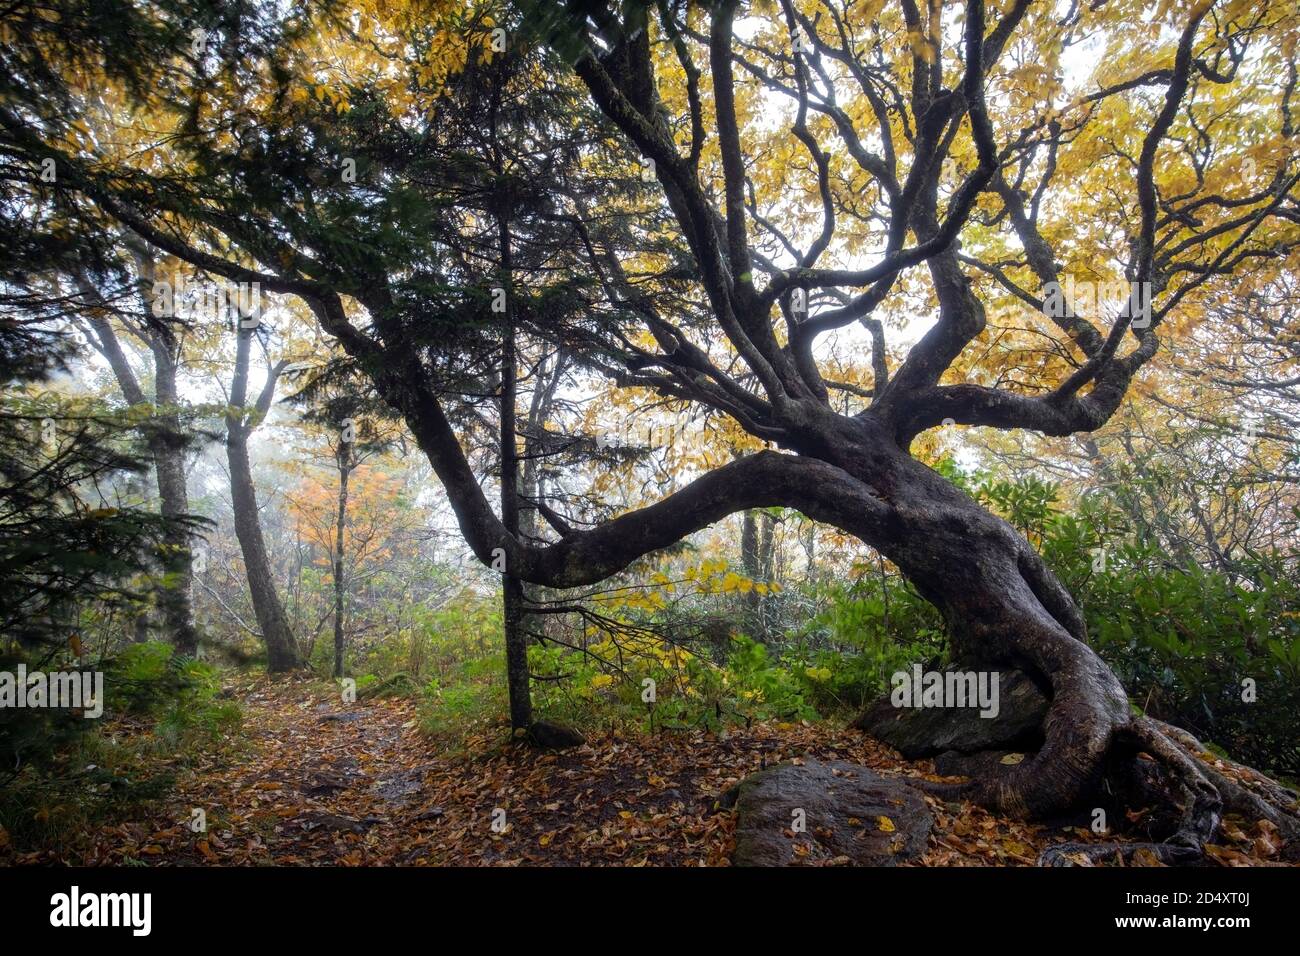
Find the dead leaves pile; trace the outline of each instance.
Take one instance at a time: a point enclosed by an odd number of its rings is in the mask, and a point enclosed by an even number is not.
[[[233,688],[245,708],[246,752],[203,760],[147,818],[115,822],[90,835],[83,853],[64,862],[103,866],[140,862],[156,865],[560,865],[727,866],[733,849],[734,814],[718,805],[720,797],[744,776],[771,764],[808,755],[857,762],[885,774],[933,775],[929,762],[908,763],[888,748],[855,731],[823,725],[763,724],[727,732],[667,732],[654,736],[605,735],[576,750],[546,754],[508,743],[503,732],[472,737],[453,756],[419,734],[413,702],[399,698],[342,705],[328,685],[306,680],[271,683],[263,680]],[[928,866],[1032,865],[1043,848],[1055,842],[1100,840],[1086,828],[1055,830],[999,818],[977,808],[927,798],[936,819],[928,849],[919,862]],[[1227,866],[1262,861],[1270,835],[1229,822],[1227,846],[1214,848],[1213,859]],[[15,859],[0,839],[0,863],[46,863],[58,861],[40,852]]]

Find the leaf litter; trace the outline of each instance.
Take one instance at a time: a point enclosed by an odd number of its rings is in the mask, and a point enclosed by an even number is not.
[[[606,733],[573,750],[547,754],[510,741],[503,727],[480,731],[452,750],[420,734],[414,701],[394,697],[340,704],[332,688],[315,680],[257,680],[233,688],[245,707],[245,748],[197,755],[166,799],[89,833],[80,851],[15,854],[0,830],[0,863],[71,863],[83,865],[475,866],[596,865],[651,866],[727,866],[733,849],[734,813],[720,803],[724,794],[745,776],[772,764],[809,757],[857,762],[883,774],[939,779],[930,761],[904,761],[894,750],[856,731],[824,724],[760,723],[724,732]],[[925,797],[935,818],[929,846],[917,866],[1032,866],[1043,849],[1058,842],[1115,842],[1083,826],[1053,828],[998,817],[976,806]],[[1225,845],[1209,848],[1211,861],[1227,866],[1270,864],[1278,851],[1268,825],[1228,819]],[[1138,851],[1131,865],[1158,865],[1151,854]],[[196,809],[205,816],[206,830],[193,827]],[[874,825],[889,832],[894,822],[882,815]]]

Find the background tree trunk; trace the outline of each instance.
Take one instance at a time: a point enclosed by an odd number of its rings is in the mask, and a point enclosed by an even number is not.
[[[299,657],[284,609],[277,594],[261,527],[247,444],[249,436],[269,408],[281,366],[271,369],[256,407],[245,407],[252,329],[238,322],[238,339],[235,370],[226,422],[227,432],[226,446],[231,482],[232,504],[236,534],[243,554],[252,602],[268,655],[268,670],[273,673],[284,672],[299,667]]]
[[[344,623],[345,584],[344,579],[344,548],[348,501],[348,482],[352,466],[350,462],[350,441],[340,440],[337,453],[337,463],[339,482],[336,528],[334,571],[334,677],[341,678],[344,674],[344,648],[345,644]]]
[[[154,464],[160,514],[168,519],[181,519],[189,514],[184,455],[185,447],[178,411],[177,374],[180,348],[170,327],[160,322],[129,330],[150,348],[154,367],[154,410],[147,441]],[[165,580],[154,590],[165,633],[180,653],[192,656],[197,653],[199,636],[193,620],[191,601],[193,566],[190,535],[181,520],[168,521],[160,562]],[[144,405],[147,400],[105,309],[88,309],[87,322],[94,334],[88,337],[97,350],[107,360],[126,402],[131,406]],[[152,255],[142,247],[133,248],[140,297],[147,313],[154,313],[155,264]],[[103,304],[103,299],[89,281],[80,276],[80,289],[92,302]]]
[[[159,430],[152,442],[161,513],[165,518],[180,519],[189,513],[183,437],[180,430],[176,381],[176,350],[173,336],[168,332],[155,332],[150,343],[155,359],[155,404],[161,413],[157,421]],[[170,522],[165,539],[166,550],[163,565],[167,580],[157,596],[164,623],[179,652],[193,656],[198,650],[198,634],[193,622],[191,603],[193,563],[189,537],[179,519]]]
[[[751,509],[743,512],[742,521],[741,552],[742,566],[746,577],[755,582],[766,581],[770,571],[772,538],[771,517],[760,511]],[[756,590],[751,589],[745,595],[750,636],[765,641],[769,635],[763,612],[763,596]]]

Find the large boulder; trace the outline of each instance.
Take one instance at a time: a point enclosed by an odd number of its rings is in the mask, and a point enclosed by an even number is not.
[[[1013,751],[1036,750],[1042,739],[1042,724],[1049,706],[1049,698],[1030,677],[1018,670],[1000,671],[997,716],[983,718],[976,707],[895,707],[889,694],[878,700],[853,722],[852,726],[896,749],[907,759],[920,759],[951,751],[968,754],[986,750]],[[955,665],[946,670],[967,670]]]
[[[564,725],[538,719],[527,729],[527,737],[532,744],[540,749],[553,750],[563,750],[581,746],[586,743],[586,738],[576,729]]]
[[[837,864],[888,866],[916,858],[925,850],[933,819],[922,795],[899,779],[882,777],[866,767],[842,761],[804,760],[776,765],[746,777],[733,792],[737,817],[733,861],[737,866],[771,866]]]

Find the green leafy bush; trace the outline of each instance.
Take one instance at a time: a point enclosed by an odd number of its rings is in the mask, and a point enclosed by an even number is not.
[[[191,754],[234,742],[243,717],[237,702],[219,699],[219,675],[210,664],[176,655],[170,644],[152,642],[129,645],[99,667],[104,673],[104,715],[93,721],[71,712],[51,709],[0,710],[0,745],[7,771],[0,779],[0,823],[18,846],[35,845],[57,850],[80,839],[93,820],[130,814],[132,806],[160,798],[172,787],[176,772]],[[28,668],[60,669],[55,662],[27,660]],[[0,662],[0,669],[11,669],[17,662]]]
[[[1092,644],[1117,673],[1138,709],[1186,729],[1242,762],[1282,776],[1300,776],[1300,571],[1294,556],[1278,553],[1246,555],[1234,561],[1229,571],[1176,562],[1162,548],[1131,533],[1115,503],[1097,495],[1085,498],[1072,514],[1058,511],[1056,488],[1031,479],[982,485],[988,501],[1023,530],[1036,528],[1042,555],[1083,607]]]

